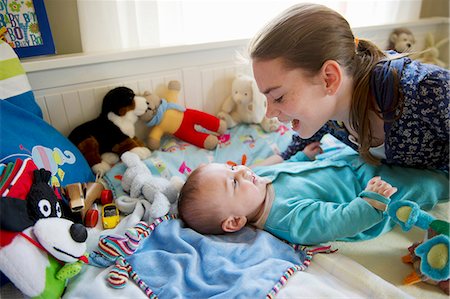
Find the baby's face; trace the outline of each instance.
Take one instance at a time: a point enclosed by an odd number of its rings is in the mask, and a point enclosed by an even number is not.
[[[244,216],[249,217],[256,213],[264,201],[267,193],[267,185],[270,181],[268,179],[257,176],[252,170],[245,166],[231,166],[224,164],[211,163],[203,167],[201,174],[203,183],[202,194],[209,196],[208,201],[214,201],[213,204],[218,206],[224,217],[233,216]]]

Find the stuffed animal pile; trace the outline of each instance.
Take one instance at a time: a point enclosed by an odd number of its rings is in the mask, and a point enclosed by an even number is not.
[[[32,159],[18,160],[14,163],[19,167],[13,167],[18,170],[5,173],[6,181],[12,182],[2,187],[2,197],[0,201],[0,242],[0,269],[17,288],[24,294],[31,297],[50,298],[60,298],[65,288],[67,279],[75,275],[80,271],[83,264],[87,263],[86,248],[87,231],[84,226],[63,218],[63,210],[62,203],[48,183],[50,179],[51,173],[44,169],[37,169]]]
[[[127,167],[122,177],[122,187],[124,191],[129,193],[129,195],[121,196],[116,199],[116,203],[120,211],[127,214],[132,213],[137,202],[142,199],[148,201],[151,205],[149,212],[149,217],[156,218],[166,215],[171,208],[171,204],[175,204],[179,193],[184,183],[182,179],[174,175],[170,180],[164,178],[152,175],[149,169],[145,164],[137,155],[131,152],[126,152],[121,157],[121,159]]]
[[[135,136],[135,124],[140,116],[147,111],[147,102],[145,98],[141,96],[136,96],[134,92],[129,88],[125,87],[118,87],[109,91],[104,97],[101,112],[98,117],[75,128],[68,137],[78,148],[86,159],[95,174],[102,175],[111,168],[112,165],[118,162],[120,155],[127,151],[131,151],[135,153],[142,159],[149,157],[151,153],[144,143]]]
[[[388,215],[394,219],[401,227],[404,231],[408,231],[415,226],[427,231],[427,234],[422,242],[415,243],[408,248],[409,253],[403,257],[403,262],[412,264],[414,271],[404,279],[404,284],[414,284],[422,281],[436,285],[442,289],[448,296],[449,292],[449,280],[450,276],[449,267],[449,250],[450,246],[449,231],[449,223],[443,220],[439,220],[422,210],[415,202],[406,201],[401,201],[391,202],[388,209]]]
[[[260,124],[264,131],[269,132],[276,131],[280,125],[279,121],[275,118],[267,118],[265,115],[267,107],[267,101],[264,95],[258,90],[255,80],[249,76],[240,74],[236,76],[232,82],[231,91],[231,95],[226,98],[222,105],[221,110],[216,116],[226,121],[228,128],[231,128],[240,123],[255,124]]]
[[[217,136],[223,134],[227,128],[226,123],[222,120],[210,114],[198,110],[186,108],[177,103],[180,90],[181,89],[179,81],[174,80],[169,82],[167,91],[163,99],[149,93],[144,93],[148,102],[147,104],[148,108],[147,112],[141,115],[140,119],[144,121],[150,129],[148,136],[147,144],[150,149],[159,149],[160,145],[161,137],[167,134],[172,135],[180,139],[188,142],[201,148],[210,149],[214,149],[217,145],[219,140]],[[203,132],[196,130],[196,126],[200,126],[212,133]]]

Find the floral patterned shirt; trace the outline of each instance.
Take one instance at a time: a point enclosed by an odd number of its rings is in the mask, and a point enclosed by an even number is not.
[[[375,68],[371,77],[371,89],[374,94],[378,104],[382,111],[388,108],[392,100],[393,91],[392,70],[396,69],[400,76],[399,88],[403,98],[403,104],[395,111],[395,115],[400,117],[392,122],[385,122],[385,152],[386,158],[380,161],[385,164],[399,165],[420,168],[427,168],[449,170],[449,121],[450,71],[431,64],[425,64],[406,58],[391,60],[383,60]],[[330,133],[343,142],[357,151],[357,146],[348,139],[349,134],[346,129],[334,121],[329,121],[313,136],[309,139],[302,139],[297,134],[293,135],[291,145],[280,155],[286,160],[312,142],[320,140],[325,133]]]

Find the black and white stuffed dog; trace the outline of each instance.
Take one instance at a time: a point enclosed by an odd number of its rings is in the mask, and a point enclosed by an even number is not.
[[[130,88],[124,87],[118,87],[109,91],[104,97],[101,112],[97,118],[80,125],[73,130],[68,137],[79,149],[88,162],[95,174],[102,175],[112,167],[110,166],[118,161],[120,155],[127,151],[135,152],[142,159],[147,158],[151,153],[144,143],[135,136],[135,124],[139,116],[145,113],[147,109],[147,103],[145,97],[137,96]]]
[[[51,174],[48,170],[42,169],[32,171],[31,169],[19,173],[15,184],[20,186],[14,191],[9,192],[7,196],[0,198],[0,269],[14,284],[20,290],[29,297],[50,298],[60,298],[66,284],[66,279],[76,275],[81,269],[81,265],[88,262],[86,255],[87,246],[86,242],[88,234],[84,226],[64,218],[62,203],[48,184]],[[13,197],[23,193],[19,189],[25,189],[33,173],[33,182],[25,198]]]

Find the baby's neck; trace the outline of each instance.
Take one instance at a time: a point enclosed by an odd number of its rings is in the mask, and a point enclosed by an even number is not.
[[[256,227],[256,228],[263,229],[269,213],[275,196],[274,189],[271,183],[268,183],[266,187],[266,195],[264,200],[260,206],[259,207],[257,211],[255,211],[254,215],[249,217],[249,224],[250,224]]]

